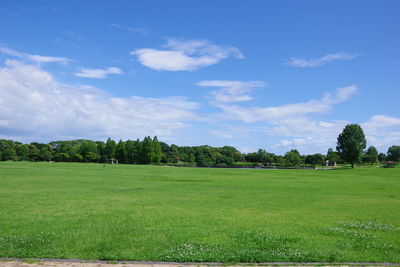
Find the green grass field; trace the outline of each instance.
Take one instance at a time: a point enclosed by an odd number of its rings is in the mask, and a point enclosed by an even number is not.
[[[386,169],[372,168],[332,170],[266,170],[182,168],[150,166],[115,165],[64,163],[0,162],[0,257],[65,258],[123,260],[239,262],[297,261],[340,262],[400,262],[400,169]]]

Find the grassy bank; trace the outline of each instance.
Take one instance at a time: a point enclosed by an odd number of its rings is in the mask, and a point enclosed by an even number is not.
[[[400,262],[400,169],[367,168],[336,170],[285,170],[207,169],[148,166],[116,165],[60,163],[0,162],[0,257],[40,257],[123,260],[198,261],[233,262],[296,261],[317,261]]]

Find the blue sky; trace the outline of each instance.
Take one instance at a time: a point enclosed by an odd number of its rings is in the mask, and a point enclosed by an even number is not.
[[[156,135],[168,144],[191,145],[235,146],[244,153],[262,148],[279,155],[295,147],[302,153],[326,153],[327,149],[336,145],[336,138],[347,123],[358,123],[363,127],[369,145],[373,145],[385,153],[390,145],[400,145],[400,66],[399,1],[127,1],[17,1],[0,1],[0,137],[26,142],[84,138],[103,141],[108,137],[124,140]]]

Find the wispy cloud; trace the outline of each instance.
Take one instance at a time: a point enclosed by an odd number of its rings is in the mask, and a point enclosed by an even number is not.
[[[199,119],[196,113],[200,106],[198,103],[190,101],[183,97],[151,98],[137,96],[127,97],[112,97],[102,90],[91,87],[70,85],[57,82],[50,73],[43,70],[37,65],[25,64],[16,60],[5,60],[5,66],[0,68],[0,138],[6,137],[23,140],[35,138],[37,140],[51,140],[65,138],[81,138],[102,139],[108,137],[119,138],[123,139],[141,137],[148,135],[157,135],[162,137],[175,136],[178,130],[188,126],[187,122]]]
[[[329,54],[319,58],[308,59],[304,59],[295,57],[290,58],[285,64],[290,66],[297,67],[305,68],[321,66],[330,63],[334,61],[347,60],[353,59],[357,57],[358,56],[357,54],[353,54],[341,52],[338,52],[333,54]]]
[[[330,121],[316,120],[312,118],[319,114],[323,114],[329,112],[333,109],[334,105],[349,100],[357,91],[357,86],[349,86],[336,89],[334,93],[326,93],[322,98],[305,102],[295,103],[276,106],[254,106],[246,107],[234,104],[213,101],[211,104],[223,111],[219,114],[219,118],[227,120],[233,120],[244,123],[247,129],[253,128],[252,132],[257,132],[274,139],[275,143],[272,148],[278,150],[296,148],[302,151],[313,152],[328,148],[329,146],[334,147],[336,138],[340,131],[349,122],[340,120]],[[249,123],[258,123],[263,123],[264,127],[252,127],[256,124],[249,125]]]
[[[322,99],[316,100],[311,100],[307,102],[282,105],[281,106],[259,107],[244,107],[235,105],[220,103],[214,103],[214,106],[221,108],[225,117],[248,122],[266,121],[274,119],[278,119],[293,116],[297,116],[311,114],[326,113],[332,109],[333,105],[347,100],[357,92],[357,86],[347,86],[349,87],[338,88],[334,94],[326,94]]]
[[[122,70],[120,68],[114,67],[110,67],[106,69],[94,69],[84,68],[80,70],[81,71],[73,74],[76,76],[81,77],[98,79],[102,79],[106,78],[109,74],[122,74]]]
[[[233,120],[244,124],[240,127],[244,129],[251,129],[249,134],[262,134],[275,141],[271,146],[272,150],[285,151],[295,148],[304,153],[313,153],[326,151],[330,147],[335,149],[337,137],[346,125],[353,122],[345,120],[334,120],[328,121],[321,119],[316,119],[317,115],[328,113],[334,109],[335,105],[350,100],[357,92],[357,87],[353,85],[345,87],[339,88],[330,93],[326,93],[319,99],[277,106],[252,106],[248,107],[230,103],[214,101],[210,103],[223,111],[217,116],[213,116],[226,120]],[[383,115],[375,115],[365,122],[360,124],[364,130],[367,139],[368,145],[376,146],[379,150],[384,152],[390,145],[400,144],[400,118]],[[225,132],[217,131],[211,133],[222,138]],[[253,123],[260,123],[264,126],[261,127]]]
[[[258,81],[246,81],[248,82],[240,81],[215,80],[207,80],[203,81],[199,81],[196,85],[206,87],[217,87],[221,89],[214,91],[209,92],[213,97],[215,101],[220,102],[237,102],[248,101],[252,99],[251,95],[249,94],[254,88],[267,86],[264,82]]]
[[[232,139],[233,137],[233,135],[229,133],[224,132],[217,130],[210,130],[210,132],[211,134],[220,138],[227,139]]]
[[[268,135],[286,137],[277,143],[273,148],[281,148],[288,149],[295,148],[307,153],[310,152],[314,153],[319,150],[336,147],[337,137],[341,132],[345,126],[352,122],[346,121],[335,121],[329,122],[317,121],[305,117],[301,118],[295,118],[291,120],[286,119],[279,122],[270,130],[266,132]],[[393,145],[398,145],[400,142],[400,118],[383,115],[374,115],[367,121],[360,124],[364,131],[367,141],[367,146],[375,146],[381,152],[386,152],[387,148]]]
[[[222,46],[216,45],[209,41],[205,40],[183,40],[171,38],[164,47],[166,49],[155,49],[149,48],[137,49],[129,53],[138,57],[139,62],[143,65],[155,70],[162,71],[192,71],[204,67],[216,64],[222,60],[231,57],[239,58],[240,59],[244,58],[243,54],[236,48],[231,46]]]
[[[370,143],[378,147],[388,146],[388,144],[393,145],[400,145],[400,117],[395,117],[383,115],[374,115],[366,122],[361,124],[361,125],[365,132],[368,143]]]
[[[363,125],[363,126],[368,129],[381,129],[387,127],[397,126],[400,127],[400,118],[390,116],[382,115],[376,115],[372,117],[371,118],[367,123],[366,121]]]
[[[46,56],[30,54],[21,52],[5,47],[0,47],[0,53],[6,54],[12,56],[24,59],[38,63],[59,63],[64,65],[71,61],[70,59],[63,57],[58,57]]]
[[[110,26],[116,28],[124,30],[135,33],[137,33],[147,36],[151,35],[148,29],[141,27],[143,28],[137,28],[129,27],[118,24],[110,24]]]

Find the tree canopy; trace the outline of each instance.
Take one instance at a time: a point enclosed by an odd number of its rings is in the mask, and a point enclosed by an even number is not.
[[[53,141],[47,144],[35,142],[28,144],[23,144],[17,141],[0,139],[0,160],[58,161],[63,162],[105,162],[114,157],[119,163],[130,164],[165,164],[183,166],[214,167],[243,167],[258,166],[271,167],[275,166],[288,167],[312,167],[325,164],[325,160],[342,163],[347,162],[353,165],[362,159],[364,163],[374,163],[378,160],[382,162],[388,161],[400,161],[400,146],[391,146],[387,153],[379,153],[375,147],[371,146],[364,151],[366,144],[365,137],[361,127],[355,124],[346,126],[338,138],[337,153],[330,148],[326,156],[321,154],[301,155],[298,150],[292,149],[283,156],[268,152],[264,149],[258,149],[258,151],[245,154],[231,146],[215,147],[206,145],[196,146],[180,146],[173,144],[169,145],[159,141],[156,136],[152,138],[148,136],[141,140],[121,140],[117,143],[109,137],[106,142],[81,139],[68,141]]]
[[[366,141],[364,133],[361,127],[357,124],[350,124],[346,125],[342,132],[338,137],[337,142],[337,146],[336,148],[341,158],[346,162],[351,164],[354,169],[354,164],[359,162],[363,152],[366,146]]]
[[[387,155],[388,160],[394,161],[395,162],[399,162],[400,160],[400,146],[396,146],[395,145],[391,146],[388,150]]]

